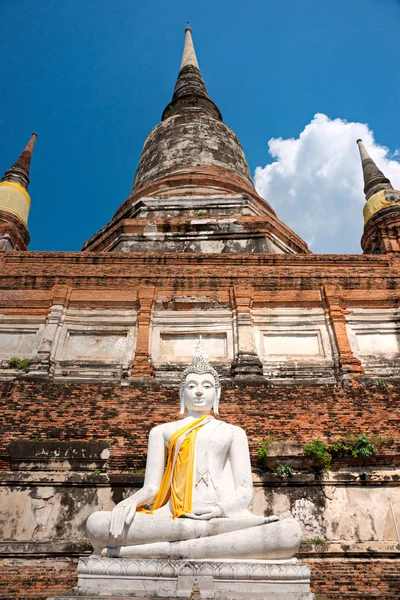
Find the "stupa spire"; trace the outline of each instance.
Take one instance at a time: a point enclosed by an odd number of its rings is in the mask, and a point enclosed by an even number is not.
[[[192,36],[192,30],[188,25],[185,30],[185,40],[184,47],[180,69],[182,69],[187,66],[191,65],[199,69],[199,65],[194,47]]]
[[[2,182],[12,182],[20,184],[23,188],[28,189],[30,168],[31,160],[33,151],[37,136],[37,133],[34,132],[21,154],[9,170],[7,170],[2,178]]]
[[[367,201],[375,194],[380,191],[389,189],[393,189],[390,181],[382,172],[371,158],[365,148],[361,139],[358,139],[357,142],[361,158],[364,181],[364,191]]]
[[[185,40],[181,64],[173,95],[172,100],[163,112],[162,121],[175,114],[190,110],[195,110],[204,112],[217,119],[222,121],[222,117],[218,108],[210,98],[201,73],[197,59],[192,37],[192,31],[190,27],[186,27],[185,32]]]

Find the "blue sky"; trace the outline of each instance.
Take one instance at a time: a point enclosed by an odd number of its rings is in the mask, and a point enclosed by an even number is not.
[[[149,130],[159,122],[162,111],[171,97],[180,62],[186,21],[190,21],[200,66],[212,99],[217,103],[227,124],[240,136],[252,173],[259,167],[258,189],[266,194],[279,215],[310,243],[314,252],[360,252],[359,239],[362,227],[362,197],[357,197],[357,175],[348,174],[346,185],[335,187],[340,177],[337,167],[333,177],[314,180],[312,173],[321,172],[321,142],[335,139],[335,160],[346,167],[358,161],[352,134],[364,129],[371,144],[371,153],[387,167],[394,184],[400,185],[399,165],[395,151],[400,146],[398,40],[400,21],[399,0],[254,0],[151,1],[121,0],[0,0],[1,71],[0,120],[1,130],[0,169],[3,173],[15,161],[33,130],[39,133],[31,168],[31,212],[29,222],[32,250],[79,250],[83,242],[108,221],[129,193],[142,146]],[[298,176],[285,170],[284,152],[291,138],[298,140],[295,164],[302,165],[312,156],[304,169],[312,192]],[[275,157],[269,153],[268,141],[275,138]],[[352,227],[341,227],[341,219],[352,220]],[[323,235],[323,225],[337,233]],[[341,135],[349,139],[341,150]],[[317,113],[329,119],[312,120]],[[334,214],[343,215],[334,222],[329,221]]]

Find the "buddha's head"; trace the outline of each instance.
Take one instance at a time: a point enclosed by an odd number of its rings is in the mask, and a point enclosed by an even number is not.
[[[195,349],[191,364],[186,368],[181,377],[180,392],[180,413],[184,414],[186,408],[192,412],[203,414],[210,412],[212,408],[216,415],[218,411],[221,388],[218,373],[208,362],[208,356],[206,352],[201,337]]]

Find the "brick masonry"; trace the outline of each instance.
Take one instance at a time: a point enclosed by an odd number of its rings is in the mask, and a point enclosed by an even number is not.
[[[399,560],[382,560],[332,559],[315,559],[308,562],[312,572],[312,590],[316,595],[316,600],[338,600],[342,598],[360,600],[376,598],[383,599],[394,599],[400,597]]]
[[[77,578],[77,565],[78,559],[60,558],[34,558],[30,559],[10,558],[0,560],[0,600],[8,599],[12,600],[34,598],[37,600],[44,600],[49,596],[58,594],[64,591],[68,591],[76,584]]]
[[[8,443],[12,439],[96,440],[109,442],[111,451],[110,471],[121,471],[142,467],[147,447],[147,439],[150,428],[168,419],[173,420],[179,418],[178,389],[149,380],[126,387],[113,384],[42,382],[18,380],[0,383],[0,395],[3,433],[0,443],[0,453],[3,469],[9,469]],[[351,388],[328,386],[302,387],[270,387],[262,385],[227,384],[223,389],[220,407],[220,418],[244,428],[248,434],[253,460],[261,439],[268,435],[277,440],[289,440],[305,444],[317,438],[334,441],[350,431],[378,436],[383,434],[397,439],[400,423],[400,388],[396,386],[384,388],[355,385]],[[393,447],[388,452],[396,451]]]

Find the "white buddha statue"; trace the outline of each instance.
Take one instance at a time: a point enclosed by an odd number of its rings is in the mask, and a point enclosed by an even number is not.
[[[87,533],[97,555],[113,557],[129,557],[206,559],[287,559],[293,557],[300,545],[302,537],[300,525],[292,518],[281,520],[277,517],[255,516],[247,510],[253,498],[252,476],[247,438],[243,429],[221,421],[210,414],[211,408],[217,416],[221,389],[218,374],[209,364],[207,355],[200,339],[191,365],[183,372],[180,390],[181,414],[187,413],[182,419],[154,427],[150,433],[144,486],[130,497],[117,504],[111,512],[101,511],[93,513],[87,521]]]

